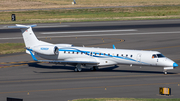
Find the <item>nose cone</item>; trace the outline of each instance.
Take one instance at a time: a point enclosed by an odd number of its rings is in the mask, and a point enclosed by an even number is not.
[[[174,62],[173,65],[173,67],[178,67],[178,64]]]

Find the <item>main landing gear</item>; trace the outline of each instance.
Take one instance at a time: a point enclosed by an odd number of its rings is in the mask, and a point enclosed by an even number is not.
[[[74,69],[75,72],[81,72],[82,70],[81,66],[83,66],[81,64],[77,64],[75,68]],[[98,66],[92,66],[94,67],[90,68],[93,72],[94,71],[98,70]]]
[[[80,68],[75,67],[74,71],[77,72],[81,72],[82,69]]]
[[[76,72],[80,72],[82,70],[81,65],[82,64],[77,64],[74,70]]]
[[[90,68],[93,72],[94,71],[98,70],[98,66],[92,66],[94,67]]]

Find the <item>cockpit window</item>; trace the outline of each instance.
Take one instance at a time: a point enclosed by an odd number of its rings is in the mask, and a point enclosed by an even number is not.
[[[157,56],[158,55],[154,54],[153,53],[152,58],[157,58]]]
[[[160,54],[154,54],[153,53],[152,58],[161,58],[166,57],[164,55]]]
[[[158,59],[159,58],[161,58],[165,57],[165,56],[161,54],[157,54]]]

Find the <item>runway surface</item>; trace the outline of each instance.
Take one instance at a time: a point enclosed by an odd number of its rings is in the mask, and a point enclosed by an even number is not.
[[[18,54],[2,55],[0,57],[0,101],[5,101],[7,97],[21,98],[25,101],[64,101],[83,98],[112,98],[116,97],[121,98],[180,98],[180,68],[178,67],[173,70],[169,70],[167,75],[163,75],[163,68],[157,67],[141,66],[135,66],[119,65],[118,67],[112,66],[100,67],[100,69],[96,71],[91,71],[88,69],[83,69],[82,72],[74,72],[74,67],[44,63],[37,63],[32,60],[31,56],[24,53],[16,53]],[[180,65],[180,19],[175,19],[173,20],[154,20],[132,21],[92,22],[64,23],[37,24],[39,25],[33,29],[37,37],[41,40],[57,44],[58,43],[68,43],[73,44],[76,46],[95,47],[112,48],[113,43],[117,48],[126,49],[153,50],[159,51],[167,57],[173,60]],[[22,43],[23,41],[20,30],[18,29],[7,29],[5,25],[0,25],[0,43],[12,42],[17,43]],[[159,95],[159,87],[171,87],[172,96],[165,96]]]

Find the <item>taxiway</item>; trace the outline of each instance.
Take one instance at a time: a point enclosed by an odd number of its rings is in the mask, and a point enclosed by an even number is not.
[[[83,69],[82,72],[74,72],[74,67],[44,63],[38,63],[33,61],[30,55],[23,53],[16,53],[18,54],[2,55],[0,57],[0,100],[4,101],[8,97],[22,98],[26,101],[56,101],[54,100],[64,101],[83,98],[100,98],[105,97],[112,98],[116,97],[121,98],[179,98],[180,92],[180,68],[178,67],[173,70],[168,71],[168,75],[163,75],[163,68],[143,66],[132,66],[132,67],[125,65],[101,67],[96,71],[91,71],[88,69]],[[38,38],[41,40],[53,43],[68,43],[73,44],[76,46],[95,47],[112,48],[113,43],[117,48],[126,49],[153,50],[159,51],[167,57],[173,60],[180,65],[180,19],[175,19],[173,20],[154,20],[132,21],[121,21],[99,22],[60,23],[40,24],[33,29]],[[15,43],[23,42],[20,30],[18,29],[7,29],[5,25],[0,25],[0,43],[14,42]],[[170,87],[172,92],[172,96],[163,96],[159,95],[159,87]]]

